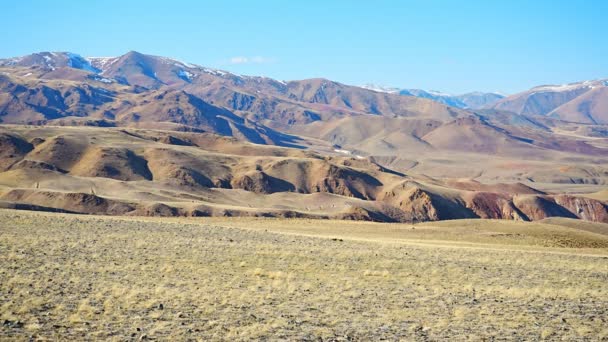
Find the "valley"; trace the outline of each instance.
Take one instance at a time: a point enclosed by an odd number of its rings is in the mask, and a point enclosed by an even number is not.
[[[608,97],[606,1],[318,1],[120,1],[0,1],[2,49],[0,55],[0,341],[288,341],[325,342],[378,341],[608,341]]]

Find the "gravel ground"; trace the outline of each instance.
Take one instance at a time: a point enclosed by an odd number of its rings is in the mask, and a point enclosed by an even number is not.
[[[539,250],[449,248],[386,242],[349,240],[347,235],[330,238],[299,236],[273,232],[271,226],[290,226],[290,220],[269,220],[268,230],[231,228],[219,222],[144,220],[0,210],[0,340],[75,340],[320,340],[540,340],[608,340],[608,257],[552,253]]]

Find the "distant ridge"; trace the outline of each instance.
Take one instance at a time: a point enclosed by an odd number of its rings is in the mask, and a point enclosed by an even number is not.
[[[459,95],[453,95],[441,92],[440,91],[416,89],[402,89],[394,87],[386,87],[374,84],[366,84],[361,87],[363,88],[380,92],[395,94],[406,95],[429,99],[441,103],[454,107],[464,109],[481,109],[492,105],[504,97],[504,95],[496,93],[478,92],[472,92]]]
[[[527,116],[544,116],[574,122],[590,124],[608,124],[608,79],[585,81],[560,85],[548,85],[538,86],[526,91],[506,97],[492,106],[496,109],[505,110]]]

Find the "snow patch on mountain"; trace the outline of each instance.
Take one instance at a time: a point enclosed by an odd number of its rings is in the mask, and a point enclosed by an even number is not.
[[[201,66],[185,62],[182,61],[174,58],[164,57],[154,57],[159,59],[163,64],[171,64],[178,67],[182,68],[193,69],[201,69]]]
[[[100,70],[101,70],[100,74],[103,74],[107,68],[108,68],[113,64],[118,61],[119,57],[86,57],[85,59],[94,67]]]
[[[194,64],[181,61],[176,59],[172,59],[175,63],[181,66],[192,69],[200,69],[201,67],[201,66]]]
[[[96,81],[98,81],[103,83],[110,84],[115,82],[115,80],[107,78],[97,75],[93,75],[89,77]]]
[[[203,71],[206,73],[218,76],[224,76],[229,73],[226,72],[221,70],[207,68],[203,68]]]
[[[535,87],[531,89],[534,93],[551,92],[561,92],[578,90],[584,88],[588,88],[592,89],[598,86],[606,86],[606,81],[585,81],[581,82],[557,85],[546,85]]]
[[[366,158],[360,155],[355,154],[351,151],[342,149],[334,149],[334,152],[351,156],[353,156],[358,159],[364,159]]]
[[[361,89],[362,88],[378,92],[391,93],[395,93],[399,92],[400,88],[391,87],[387,87],[371,83],[361,85]]]
[[[178,76],[188,82],[189,82],[193,79],[192,78],[196,76],[196,75],[183,69],[182,69],[178,72]]]
[[[52,71],[56,70],[55,69],[54,63],[53,59],[49,56],[49,53],[45,53],[41,55],[43,58],[45,62],[45,66],[51,70]]]
[[[0,60],[0,66],[12,66],[17,64],[23,60],[23,57],[12,57],[14,58],[3,59],[5,60]]]

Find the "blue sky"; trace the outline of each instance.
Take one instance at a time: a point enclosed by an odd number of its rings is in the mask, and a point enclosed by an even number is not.
[[[573,1],[549,0],[471,1],[391,1],[385,0],[363,1],[252,1],[125,1],[110,0],[100,1],[33,1],[1,1],[0,6],[0,57],[17,56],[39,51],[71,51],[86,56],[115,56],[131,50],[177,58],[185,61],[245,74],[267,76],[285,80],[321,77],[356,85],[372,82],[380,85],[441,90],[456,93],[478,90],[512,93],[540,84],[564,83],[588,79],[608,78],[608,0]]]

